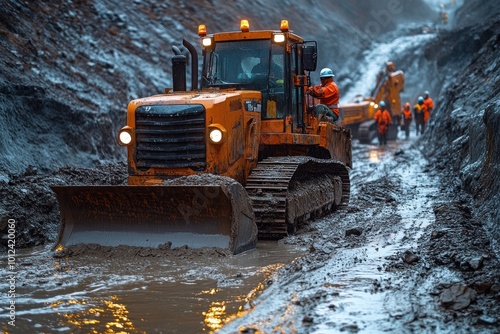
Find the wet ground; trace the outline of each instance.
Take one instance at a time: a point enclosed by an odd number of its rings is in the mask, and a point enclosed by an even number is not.
[[[288,243],[307,246],[309,250],[305,256],[282,268],[273,279],[274,283],[255,302],[256,306],[248,308],[248,313],[223,328],[219,333],[255,332],[262,333],[469,333],[497,333],[500,328],[498,316],[500,295],[498,261],[490,249],[484,232],[471,217],[470,199],[456,191],[452,184],[445,184],[421,155],[421,144],[411,139],[392,142],[386,148],[375,145],[354,146],[354,169],[351,175],[352,192],[351,203],[347,210],[309,224],[298,236],[289,238]]]
[[[259,295],[278,268],[300,255],[302,248],[275,242],[261,242],[257,248],[239,256],[228,255],[223,251],[211,249],[197,251],[182,249],[166,252],[156,252],[146,249],[125,247],[120,249],[113,249],[102,247],[86,249],[82,254],[59,258],[48,246],[20,251],[17,257],[16,294],[16,328],[4,325],[2,329],[11,333],[189,333],[210,332],[218,328],[245,305]],[[0,284],[2,291],[8,290],[8,285]]]
[[[148,249],[92,247],[65,253],[52,252],[51,245],[18,251],[16,259],[16,327],[6,326],[7,312],[2,313],[3,331],[15,333],[93,333],[200,333],[204,332],[233,333],[245,332],[274,333],[335,333],[339,332],[368,333],[386,332],[495,333],[499,328],[500,275],[498,263],[479,224],[472,218],[469,199],[450,184],[443,184],[436,172],[421,155],[419,143],[411,139],[391,142],[385,147],[353,144],[354,167],[351,173],[351,203],[347,208],[303,226],[296,235],[277,242],[259,242],[257,249],[234,256],[216,249],[198,250],[181,249],[152,251]],[[7,277],[7,257],[3,256],[2,277]],[[2,281],[0,291],[8,291],[10,282]],[[8,303],[2,301],[2,309],[6,311]]]

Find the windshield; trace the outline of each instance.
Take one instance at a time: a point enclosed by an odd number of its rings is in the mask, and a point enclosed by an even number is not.
[[[272,44],[270,40],[248,40],[246,41],[239,41],[219,42],[212,51],[205,54],[202,85],[204,87],[226,87],[233,86],[237,88],[244,89],[264,90],[270,87],[276,87],[283,86],[283,68],[284,62],[283,53],[283,46]]]

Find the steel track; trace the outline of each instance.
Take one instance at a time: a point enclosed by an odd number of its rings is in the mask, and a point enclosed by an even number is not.
[[[260,239],[279,239],[294,233],[299,224],[309,219],[321,217],[332,211],[337,207],[348,205],[350,194],[350,183],[347,167],[338,161],[317,159],[307,157],[273,157],[260,161],[247,180],[246,189],[252,201]],[[326,189],[321,180],[327,181],[327,178],[336,179],[341,183],[342,195],[338,206],[333,203],[334,191],[333,187]],[[296,214],[288,207],[292,201],[301,205],[301,212]],[[303,191],[304,186],[308,191]]]

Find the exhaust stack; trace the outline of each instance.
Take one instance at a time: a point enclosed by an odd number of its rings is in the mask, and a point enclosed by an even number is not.
[[[187,91],[186,80],[187,59],[186,56],[182,54],[181,50],[177,47],[173,45],[172,50],[175,54],[172,58],[173,89],[175,91]],[[189,51],[191,58],[191,90],[198,90],[198,56],[196,50],[193,45],[188,42],[184,38],[183,42],[183,46]]]

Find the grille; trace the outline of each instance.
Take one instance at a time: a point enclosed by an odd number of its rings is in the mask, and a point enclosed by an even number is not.
[[[197,171],[202,171],[206,168],[205,115],[205,108],[201,105],[163,105],[159,106],[139,106],[136,111],[136,151],[135,158],[137,169],[144,170],[151,168],[174,168],[187,167]]]

